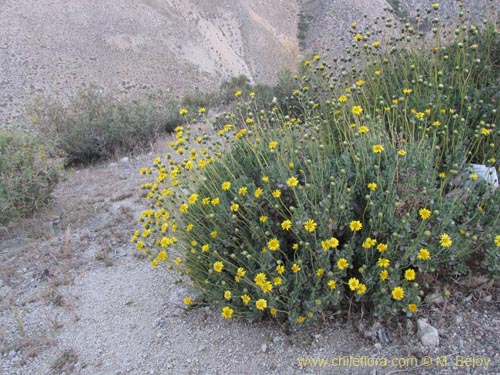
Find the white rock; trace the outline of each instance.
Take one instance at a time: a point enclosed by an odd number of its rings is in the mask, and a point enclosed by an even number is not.
[[[267,344],[264,343],[263,345],[262,343],[261,350],[264,354],[265,353],[267,352],[267,348],[268,350]]]
[[[425,319],[417,319],[417,325],[418,329],[417,334],[419,338],[424,346],[439,346],[439,334],[437,329],[429,324]]]
[[[124,157],[120,159],[120,163],[128,163],[129,161],[129,157]]]
[[[493,167],[487,167],[484,165],[475,164],[471,164],[471,172],[477,174],[478,176],[478,181],[483,180],[487,182],[493,189],[497,189],[499,185],[498,182],[498,177],[496,169]]]

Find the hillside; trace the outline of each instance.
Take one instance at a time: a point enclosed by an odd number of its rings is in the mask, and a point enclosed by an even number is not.
[[[72,94],[80,86],[95,83],[107,91],[124,95],[142,95],[160,90],[181,94],[188,91],[213,89],[224,79],[243,74],[255,82],[270,82],[283,65],[294,66],[298,50],[296,35],[296,23],[298,7],[295,1],[252,1],[152,0],[115,2],[111,0],[101,1],[89,0],[74,2],[42,0],[36,2],[3,0],[0,5],[0,124],[11,123],[20,118],[24,105],[37,95]]]

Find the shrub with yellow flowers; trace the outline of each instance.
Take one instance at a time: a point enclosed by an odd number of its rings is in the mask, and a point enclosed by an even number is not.
[[[292,95],[301,110],[284,113],[276,105],[269,110],[252,109],[252,100],[239,95],[244,111],[228,114],[210,131],[194,134],[188,122],[176,129],[171,154],[155,160],[153,168],[145,168],[140,171],[155,178],[143,186],[150,206],[139,219],[144,226],[131,237],[138,249],[149,255],[153,268],[162,265],[178,271],[180,278],[203,294],[196,302],[217,305],[224,319],[239,317],[253,319],[266,317],[299,325],[313,321],[328,310],[363,304],[380,318],[403,313],[409,316],[417,313],[431,274],[443,276],[467,272],[470,266],[487,269],[494,275],[500,274],[499,192],[487,182],[466,173],[470,162],[483,162],[493,168],[500,154],[470,128],[467,108],[450,109],[449,102],[433,95],[452,96],[454,87],[439,91],[423,89],[413,81],[413,69],[408,69],[398,88],[388,81],[384,87],[379,78],[389,74],[401,55],[368,49],[365,55],[368,66],[365,74],[354,69],[351,83],[335,78],[335,71],[318,56],[307,62],[305,76],[296,80],[298,86]],[[488,112],[491,142],[497,142],[496,114]],[[382,60],[372,77],[365,76],[378,64],[372,62],[377,56]],[[193,304],[193,296],[185,296],[184,303]],[[453,46],[445,53],[452,54]]]

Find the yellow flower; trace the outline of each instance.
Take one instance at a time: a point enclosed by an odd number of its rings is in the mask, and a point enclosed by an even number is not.
[[[351,221],[350,223],[350,227],[351,231],[356,232],[361,230],[363,226],[361,222],[356,220],[357,221]]]
[[[385,150],[384,146],[380,144],[377,144],[373,146],[373,152],[377,154],[378,153],[380,153],[384,151]]]
[[[278,286],[282,284],[282,278],[280,277],[275,277],[273,280],[273,284],[276,286]]]
[[[337,267],[341,270],[342,270],[348,267],[349,265],[348,261],[344,258],[340,258],[337,263]]]
[[[296,320],[297,323],[299,324],[303,323],[306,319],[304,316],[299,316]]]
[[[192,303],[192,298],[189,296],[187,296],[183,298],[183,303],[186,305],[191,305]]]
[[[210,204],[210,198],[207,197],[202,199],[202,203],[203,205],[207,205]]]
[[[388,246],[387,244],[379,243],[377,246],[377,250],[382,253],[383,252],[385,252],[387,250]]]
[[[406,95],[408,95],[412,93],[412,89],[406,88],[404,90],[403,88],[403,93]]]
[[[358,132],[358,133],[363,134],[369,132],[369,128],[367,126],[363,125],[359,127]]]
[[[228,181],[224,181],[226,182],[223,182],[221,186],[224,191],[226,191],[230,189],[231,185],[232,184]]]
[[[360,283],[358,279],[356,278],[350,278],[348,282],[350,290],[353,291],[357,289]]]
[[[287,184],[289,187],[293,187],[297,186],[299,181],[298,180],[296,177],[293,176],[291,177],[287,180]]]
[[[194,227],[194,225],[192,224],[188,224],[186,227],[186,231],[191,232]]]
[[[470,175],[470,179],[473,181],[476,181],[477,180],[479,176],[475,173],[473,173]]]
[[[285,267],[282,265],[278,265],[276,268],[276,272],[280,275],[282,275],[285,271]]]
[[[498,235],[496,236],[494,241],[497,247],[500,247],[500,235]]]
[[[363,111],[362,107],[360,106],[353,106],[351,112],[355,115],[361,115]]]
[[[432,6],[434,9],[438,9],[440,5],[439,3],[433,3]]]
[[[301,267],[299,265],[295,264],[293,264],[291,268],[294,273],[296,273],[300,271],[301,269]]]
[[[374,41],[373,43],[372,41],[372,46],[376,48],[380,46],[381,42],[379,41]]]
[[[274,150],[278,145],[278,142],[276,141],[271,141],[270,143],[269,141],[268,147],[270,150]]]
[[[281,191],[278,189],[277,189],[272,192],[272,196],[277,199],[280,198],[281,194]]]
[[[244,277],[246,273],[245,269],[243,267],[239,267],[237,270],[236,274],[238,275],[236,276],[243,277]]]
[[[192,194],[189,198],[188,200],[189,204],[193,205],[194,204],[195,204],[198,199],[198,194]]]
[[[347,102],[348,99],[347,96],[343,95],[341,95],[338,99],[339,102],[343,103]]]
[[[405,150],[401,149],[402,150],[398,150],[398,155],[401,156],[405,156],[407,153]]]
[[[423,248],[421,250],[420,248],[417,258],[421,260],[426,260],[430,259],[430,253],[428,249],[424,248]]]
[[[324,273],[324,270],[322,268],[318,268],[316,271],[316,275],[317,277],[321,277]]]
[[[265,183],[268,183],[269,181],[269,177],[267,176],[263,176],[261,180]]]
[[[398,301],[404,298],[405,294],[404,289],[401,287],[395,287],[392,291],[391,293],[393,298],[394,299]]]
[[[381,75],[381,71],[379,70],[377,70],[373,73],[377,76],[380,76]]]
[[[239,91],[236,91],[234,95],[236,96],[234,97],[240,97],[242,95],[242,91],[241,90],[237,90]]]
[[[333,280],[329,280],[327,284],[330,289],[331,290],[337,289],[336,288],[336,281]]]
[[[372,239],[371,237],[367,237],[363,243],[362,246],[363,248],[368,249],[376,245],[376,239]]]
[[[266,309],[267,307],[267,300],[263,299],[260,299],[256,301],[256,307],[257,309],[262,311]]]
[[[314,232],[317,226],[317,224],[313,219],[308,219],[304,225],[304,229],[309,232],[311,233]]]
[[[271,316],[274,316],[272,317],[276,316],[277,312],[277,310],[275,308],[271,308],[270,311]]]
[[[160,246],[164,248],[171,244],[171,242],[169,238],[167,237],[163,237],[160,242]]]
[[[447,248],[452,246],[452,240],[449,236],[449,235],[444,233],[440,235],[440,243],[442,247]]]
[[[213,269],[217,272],[219,273],[222,272],[223,268],[224,268],[224,264],[220,261],[218,261],[213,264]]]
[[[217,239],[218,232],[216,231],[212,231],[210,234],[211,237],[215,239],[216,237]]]
[[[416,313],[418,309],[417,305],[415,304],[408,304],[408,310],[412,313]]]
[[[226,300],[230,300],[232,296],[231,290],[230,292],[229,290],[224,292],[224,297]]]
[[[321,241],[321,245],[324,251],[328,251],[330,247],[327,240],[323,241]]]
[[[380,280],[384,281],[388,279],[389,274],[387,270],[382,270],[379,274],[379,276]]]
[[[267,281],[261,285],[261,288],[264,293],[268,293],[268,292],[272,291],[272,284],[268,281]]]
[[[369,190],[374,191],[377,189],[377,184],[373,182],[371,183],[370,183],[367,185]]]
[[[294,243],[292,246],[293,251],[294,250],[298,250],[299,246],[298,243]]]
[[[357,293],[358,295],[362,295],[366,293],[367,288],[365,284],[360,283],[357,289]]]
[[[262,287],[267,280],[266,275],[263,273],[259,273],[255,276],[254,280],[255,284]]]
[[[167,258],[167,254],[165,250],[162,250],[162,251],[158,253],[157,258],[160,261],[165,261]]]
[[[236,212],[237,212],[239,208],[239,204],[233,203],[230,207],[231,211]]]
[[[201,114],[206,112],[206,108],[202,107],[201,107],[197,110],[199,111],[197,112]]]
[[[432,125],[436,127],[439,127],[441,124],[441,122],[436,120],[437,121],[432,122]]]
[[[189,112],[186,108],[182,108],[179,112],[180,115],[185,115]]]
[[[242,300],[243,304],[247,305],[250,302],[251,298],[251,297],[246,294],[245,294],[240,297]]]
[[[424,220],[428,219],[431,215],[431,211],[429,209],[425,208],[421,208],[419,211],[419,213],[420,217]]]
[[[261,217],[260,215],[259,221],[263,223],[267,222],[268,218],[266,215],[262,215]]]
[[[390,264],[390,260],[386,258],[379,258],[377,264],[379,267],[383,268],[387,268]]]
[[[356,86],[360,87],[364,85],[365,83],[365,81],[361,79],[356,82]]]
[[[238,131],[235,135],[235,136],[237,139],[241,139],[245,134],[247,131],[247,129],[242,129]]]
[[[328,238],[328,244],[330,248],[337,248],[339,244],[339,242],[337,238],[333,237],[332,236],[329,240]]]
[[[260,196],[263,192],[263,191],[260,187],[256,189],[254,193],[254,196],[257,198],[261,197]]]
[[[234,310],[227,306],[226,306],[224,307],[223,307],[221,315],[222,315],[224,319],[230,319],[232,317]]]
[[[214,197],[211,201],[211,204],[214,206],[218,205],[220,202],[220,200],[217,196],[215,199]]]
[[[269,241],[268,241],[267,245],[270,251],[275,251],[279,249],[280,248],[280,244],[278,239],[276,238],[274,238]]]
[[[406,270],[404,274],[404,276],[407,281],[411,281],[415,280],[416,276],[416,271],[410,268],[411,269]]]
[[[281,223],[281,226],[283,230],[287,230],[287,231],[291,229],[292,225],[292,224],[291,220],[287,220],[289,219],[286,220]]]
[[[209,248],[209,245],[208,244],[204,244],[201,249],[203,253],[208,252]]]
[[[246,195],[248,190],[247,187],[241,187],[238,192],[240,194],[238,195],[244,196]]]

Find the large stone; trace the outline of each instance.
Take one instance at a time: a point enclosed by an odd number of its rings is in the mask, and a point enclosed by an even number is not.
[[[426,319],[417,319],[417,325],[418,329],[417,334],[419,338],[424,346],[439,346],[439,334],[437,329],[429,324]]]

